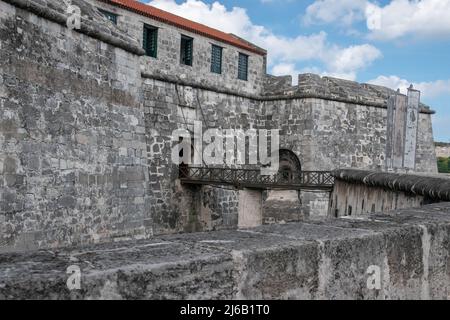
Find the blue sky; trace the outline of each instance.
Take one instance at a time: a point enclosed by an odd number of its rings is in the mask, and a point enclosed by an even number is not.
[[[438,141],[450,141],[450,0],[244,0],[221,0],[217,1],[205,0],[141,0],[152,5],[221,30],[237,34],[267,49],[269,57],[268,72],[277,75],[292,74],[295,80],[298,73],[310,72],[364,82],[375,83],[404,91],[412,83],[422,91],[422,101],[432,107],[437,113],[433,118],[434,137]]]

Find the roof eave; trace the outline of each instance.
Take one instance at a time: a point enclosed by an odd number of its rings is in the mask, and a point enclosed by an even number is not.
[[[262,56],[267,56],[267,51],[263,49],[253,46],[245,44],[246,45],[242,44],[231,41],[206,33],[200,31],[178,23],[151,14],[129,6],[109,0],[99,0],[99,1],[107,3],[113,6],[119,7],[131,12],[137,13],[137,14],[148,17],[154,20],[160,21],[160,22],[174,26],[187,31],[193,33],[215,40],[224,43],[226,43],[233,46]],[[158,10],[165,11],[160,9]]]

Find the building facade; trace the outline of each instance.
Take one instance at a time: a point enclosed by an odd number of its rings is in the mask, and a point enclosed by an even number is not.
[[[436,152],[436,156],[442,158],[446,158],[450,157],[450,143],[448,143],[436,142],[435,146]]]

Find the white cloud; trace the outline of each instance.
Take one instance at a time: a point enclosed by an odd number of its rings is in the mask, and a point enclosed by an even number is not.
[[[296,77],[299,71],[296,66],[306,61],[314,61],[322,63],[324,67],[321,73],[354,80],[358,71],[369,65],[375,60],[381,57],[381,52],[373,46],[367,44],[350,46],[345,48],[329,42],[325,31],[309,35],[300,35],[296,37],[288,37],[277,35],[263,26],[253,24],[244,8],[234,7],[229,10],[219,2],[208,4],[200,0],[188,0],[179,4],[172,0],[153,0],[149,4],[159,8],[198,22],[223,31],[235,34],[268,50],[268,63],[270,71],[279,75],[283,71]]]
[[[440,80],[429,82],[411,82],[405,79],[403,79],[397,76],[380,76],[368,82],[368,83],[380,85],[388,87],[395,90],[400,89],[401,93],[406,93],[409,86],[413,84],[414,88],[421,91],[421,96],[428,98],[434,98],[439,96],[448,95],[450,94],[450,80]]]
[[[371,37],[377,39],[390,40],[399,38],[410,35],[422,37],[427,37],[450,36],[450,0],[416,0],[412,1],[404,0],[392,0],[389,4],[383,7],[373,3],[369,3],[366,12],[367,24],[371,32]]]
[[[336,23],[341,24],[347,27],[358,21],[362,21],[366,19],[364,14],[367,3],[367,0],[316,0],[315,2],[307,7],[306,12],[303,18],[303,22],[307,25]]]
[[[293,81],[295,81],[295,77],[296,73],[298,75],[301,71],[296,68],[295,64],[291,63],[282,63],[275,65],[272,69],[272,74],[276,76],[289,75],[293,76]]]
[[[380,51],[371,45],[366,44],[364,45],[352,46],[342,49],[337,48],[329,52],[328,69],[337,74],[342,74],[353,75],[344,77],[351,80],[355,80],[356,76],[356,72],[368,66],[373,61],[381,57],[382,55]]]
[[[322,74],[323,72],[319,69],[315,67],[310,67],[306,68],[298,69],[294,63],[281,63],[274,65],[270,73],[276,76],[281,76],[290,75],[292,78],[292,84],[297,86],[298,82],[298,74],[309,73]]]
[[[335,24],[343,26],[347,29],[356,22],[366,21],[366,24],[369,31],[369,37],[373,39],[386,40],[392,40],[411,35],[417,37],[450,37],[450,0],[392,0],[387,4],[383,6],[374,0],[317,0],[307,8],[302,21],[306,24]]]

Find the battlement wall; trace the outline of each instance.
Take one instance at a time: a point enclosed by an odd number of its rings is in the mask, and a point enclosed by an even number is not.
[[[336,180],[331,199],[329,215],[334,217],[345,216],[353,216],[366,215],[370,213],[383,212],[406,208],[417,208],[427,204],[450,201],[450,178],[439,175],[409,174],[402,174],[390,172],[381,172],[364,170],[348,169],[335,170],[333,174]]]

